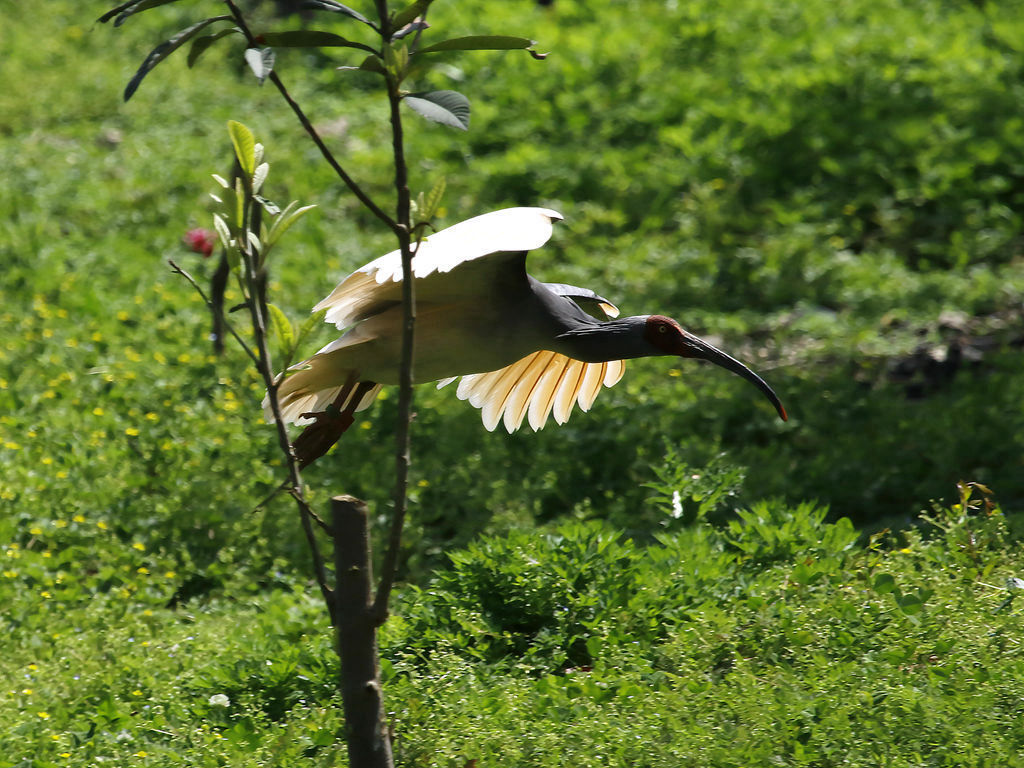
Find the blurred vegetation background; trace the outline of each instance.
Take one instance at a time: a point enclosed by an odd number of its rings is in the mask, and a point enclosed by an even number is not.
[[[445,391],[420,388],[414,450],[417,488],[410,551],[413,561],[484,531],[562,517],[599,517],[636,532],[662,522],[643,500],[668,447],[697,467],[721,454],[746,471],[743,498],[814,499],[863,526],[904,523],[963,478],[989,483],[1008,504],[1024,496],[1021,221],[1024,186],[1020,16],[1016,4],[869,2],[800,5],[738,0],[728,10],[703,2],[510,4],[436,5],[430,21],[447,36],[486,28],[533,37],[551,56],[541,63],[515,53],[454,55],[419,88],[459,88],[473,102],[472,128],[465,136],[409,116],[413,192],[447,178],[443,225],[507,205],[545,205],[567,215],[551,244],[531,257],[531,270],[545,278],[590,286],[616,300],[626,313],[667,313],[751,364],[776,388],[793,417],[784,426],[736,380],[698,365],[659,360],[630,362],[624,381],[562,429],[486,434],[476,412]],[[226,119],[245,121],[269,147],[271,197],[319,204],[275,264],[274,301],[299,318],[346,273],[392,245],[331,175],[271,89],[257,87],[229,47],[212,50],[189,72],[181,55],[160,64],[126,106],[118,100],[123,86],[152,46],[192,20],[202,7],[183,2],[132,17],[120,30],[95,25],[80,5],[53,3],[44,19],[22,4],[8,4],[0,113],[3,190],[3,422],[6,500],[17,518],[57,508],[104,510],[128,527],[143,522],[154,535],[188,538],[187,549],[208,558],[255,532],[251,510],[276,482],[272,435],[257,420],[255,385],[239,353],[212,360],[204,311],[188,286],[164,266],[169,256],[201,275],[210,266],[180,244],[186,228],[207,224],[208,173],[227,170]],[[278,69],[341,156],[374,193],[390,199],[383,105],[343,53],[278,51]],[[383,513],[389,501],[391,402],[384,398],[334,456],[308,473],[322,500],[341,490],[366,497]],[[293,538],[287,503],[278,501],[259,515],[267,541]],[[356,35],[344,21],[322,14],[317,26]]]
[[[541,204],[567,216],[548,246],[530,257],[534,275],[594,288],[630,314],[663,312],[751,365],[773,385],[792,416],[785,425],[740,380],[694,362],[630,361],[624,380],[563,427],[509,435],[483,431],[478,413],[447,390],[418,389],[413,450],[413,492],[404,576],[422,586],[451,550],[485,535],[597,519],[645,544],[700,517],[720,522],[765,499],[793,507],[809,501],[866,531],[910,525],[933,499],[952,499],[957,480],[985,482],[1009,510],[1024,503],[1024,239],[1024,17],[1020,3],[914,0],[782,3],[769,0],[466,2],[433,6],[429,21],[443,37],[487,31],[531,37],[551,56],[538,62],[520,53],[454,55],[416,87],[459,89],[474,105],[466,135],[408,117],[413,192],[447,179],[442,226],[503,206]],[[209,173],[229,170],[228,118],[246,123],[269,150],[268,197],[319,205],[291,232],[274,265],[272,300],[298,319],[346,273],[394,246],[330,173],[272,88],[259,88],[234,48],[213,48],[190,71],[181,52],[158,66],[127,105],[120,92],[151,47],[218,5],[184,1],[132,17],[119,30],[93,24],[107,3],[0,1],[0,168],[0,541],[57,552],[79,585],[68,601],[146,594],[145,610],[224,594],[292,586],[308,573],[303,543],[286,498],[253,510],[283,477],[272,432],[259,417],[260,388],[239,352],[212,357],[206,311],[189,286],[165,266],[170,256],[201,277],[213,267],[181,244],[186,229],[208,225]],[[278,50],[276,69],[348,168],[377,196],[390,200],[385,106],[361,74],[336,70],[359,61],[346,53]],[[389,505],[394,397],[383,396],[335,451],[306,473],[317,504],[342,491],[367,498],[383,521]],[[8,618],[30,648],[69,609]],[[306,21],[276,18],[272,4],[256,4],[261,24],[298,28]],[[57,592],[18,570],[8,589]],[[321,14],[316,27],[357,37],[354,25]],[[680,516],[664,501],[667,477],[689,505]]]

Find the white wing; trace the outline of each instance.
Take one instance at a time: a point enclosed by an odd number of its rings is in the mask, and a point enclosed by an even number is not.
[[[589,410],[602,386],[611,387],[622,378],[625,362],[584,363],[550,351],[538,351],[498,371],[462,376],[456,395],[481,410],[484,427],[492,432],[501,420],[509,433],[515,432],[527,415],[532,430],[537,431],[543,428],[549,415],[553,413],[558,425],[566,422],[575,403],[585,412]],[[454,380],[450,378],[438,382],[438,389]]]
[[[540,208],[509,208],[474,217],[424,238],[413,257],[413,276],[420,279],[434,273],[445,273],[463,263],[495,253],[528,251],[541,247],[551,237],[554,220],[561,220],[562,216],[553,210]],[[332,293],[316,305],[312,311],[327,310],[325,320],[343,329],[372,313],[381,302],[393,303],[391,286],[401,280],[401,254],[396,250],[367,264],[343,280]]]

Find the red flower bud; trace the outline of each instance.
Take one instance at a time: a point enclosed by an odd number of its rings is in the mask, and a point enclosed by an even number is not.
[[[209,229],[199,228],[195,228],[186,232],[183,238],[183,242],[191,251],[202,254],[205,257],[209,257],[212,253],[217,241],[217,237],[215,233]]]

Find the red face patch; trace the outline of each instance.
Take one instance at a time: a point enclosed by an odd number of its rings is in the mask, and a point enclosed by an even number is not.
[[[681,355],[681,344],[683,337],[683,331],[680,325],[672,319],[661,315],[653,315],[647,318],[644,333],[645,340],[666,354]]]

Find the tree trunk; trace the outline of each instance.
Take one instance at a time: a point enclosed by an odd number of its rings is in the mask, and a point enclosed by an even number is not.
[[[332,515],[336,580],[335,594],[337,646],[341,664],[340,688],[342,693],[350,768],[393,768],[390,738],[386,726],[379,672],[376,637],[377,622],[373,608],[372,579],[367,507],[365,502],[350,496],[337,496],[332,499]]]

